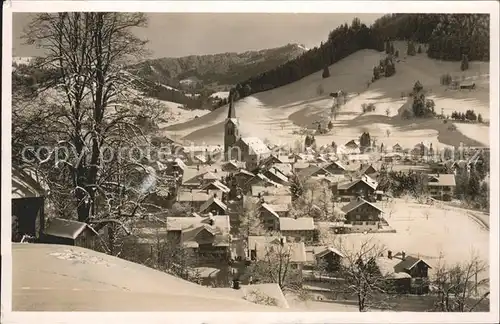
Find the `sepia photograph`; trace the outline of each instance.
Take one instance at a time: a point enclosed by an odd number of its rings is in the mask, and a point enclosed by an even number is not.
[[[226,317],[232,321],[314,320],[314,313],[329,313],[329,322],[384,321],[390,318],[407,322],[465,321],[470,315],[477,322],[498,322],[498,201],[498,1],[479,1],[477,5],[455,2],[416,2],[414,11],[404,1],[357,3],[321,1],[308,11],[297,2],[207,2],[196,7],[183,3],[115,1],[99,7],[98,1],[72,1],[59,6],[42,1],[30,8],[26,1],[11,1],[5,12],[3,42],[2,85],[2,313],[30,313],[35,318],[49,312],[187,312],[253,312],[247,316]]]

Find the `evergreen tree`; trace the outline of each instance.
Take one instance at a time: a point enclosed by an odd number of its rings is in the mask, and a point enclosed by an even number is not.
[[[407,46],[407,55],[410,56],[414,56],[416,55],[415,46],[413,42],[412,41],[408,41]]]
[[[391,44],[388,39],[387,41],[386,39],[385,48],[385,52],[386,54],[390,54],[391,52]]]
[[[390,54],[394,54],[395,52],[394,46],[392,42],[391,41],[390,50]]]
[[[326,78],[330,77],[330,74],[328,66],[325,66],[323,70],[322,77],[322,78]]]
[[[417,53],[420,53],[418,54],[422,53],[422,49],[420,44],[418,47]]]
[[[478,114],[477,119],[478,122],[481,123],[483,122],[483,119],[481,114]]]
[[[469,66],[468,60],[468,56],[464,54],[463,56],[462,54],[461,66],[461,70],[463,71],[468,70]]]

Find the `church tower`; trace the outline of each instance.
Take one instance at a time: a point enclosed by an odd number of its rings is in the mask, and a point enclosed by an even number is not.
[[[232,90],[229,95],[229,105],[228,114],[224,126],[224,152],[227,159],[228,154],[232,146],[235,145],[239,138],[239,130],[238,128],[239,124],[235,114],[235,109],[233,101],[233,95]]]

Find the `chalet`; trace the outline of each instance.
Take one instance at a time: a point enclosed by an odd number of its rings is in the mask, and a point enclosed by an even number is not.
[[[178,193],[176,201],[180,203],[188,205],[193,208],[198,209],[208,200],[212,197],[213,197],[213,195],[206,192],[207,191],[199,190],[180,190]]]
[[[339,250],[333,247],[329,246],[306,246],[306,250],[307,264],[306,268],[312,270],[319,268],[324,268],[325,272],[329,273],[333,273],[340,270],[341,264],[341,259],[345,257]]]
[[[354,149],[359,148],[360,144],[359,146],[359,141],[353,140],[348,141],[345,145],[344,143],[344,146],[345,148]]]
[[[260,160],[259,166],[260,168],[267,169],[271,167],[276,164],[283,163],[281,159],[277,156],[275,155],[271,155],[261,161]]]
[[[345,215],[346,223],[352,225],[352,231],[357,232],[373,231],[377,231],[380,227],[381,223],[381,216],[383,212],[380,208],[367,201],[362,198],[357,198],[341,208]]]
[[[361,164],[359,172],[360,175],[366,175],[370,176],[376,174],[378,171],[374,168],[372,164],[366,165]]]
[[[210,198],[205,202],[201,205],[199,210],[200,214],[204,214],[211,213],[214,215],[226,215],[228,210],[227,206],[221,200],[216,197],[213,196]]]
[[[288,183],[288,177],[284,174],[278,169],[274,167],[272,167],[261,173],[265,176],[272,181],[279,184],[283,185],[287,185]]]
[[[49,244],[56,244],[77,246],[92,249],[96,248],[98,233],[90,226],[87,223],[64,219],[56,218],[50,218],[47,222],[41,242]]]
[[[244,188],[254,177],[255,179],[255,174],[254,174],[251,172],[244,169],[240,169],[239,171],[233,174],[233,178],[235,179],[236,183],[240,188]]]
[[[269,205],[266,203],[262,203],[259,209],[260,217],[265,229],[271,231],[278,230],[279,228],[279,221],[280,217],[278,213],[273,209],[271,205]]]
[[[206,184],[220,179],[224,174],[222,174],[218,175],[215,169],[214,172],[209,171],[200,173],[195,175],[196,176],[192,176],[192,174],[185,174],[182,184],[183,187],[194,188],[200,188],[204,185]]]
[[[397,143],[398,144],[396,144],[392,147],[392,151],[395,152],[399,153],[402,152],[403,149],[402,146]]]
[[[201,218],[191,217],[167,217],[167,233],[169,241],[180,244],[186,248],[191,249],[195,254],[198,260],[228,260],[231,258],[230,245],[231,240],[229,216],[225,215],[210,216]]]
[[[222,165],[221,169],[226,172],[237,172],[244,167],[244,163],[243,163],[239,161],[232,160],[224,163]]]
[[[299,242],[300,241],[309,242],[313,241],[315,228],[313,218],[311,217],[292,218],[288,217],[279,217],[279,230],[282,236],[289,238],[293,238],[293,241]]]
[[[260,217],[264,225],[267,230],[280,230],[280,217],[287,217],[289,213],[289,205],[269,204],[264,202],[260,204],[259,211]]]
[[[292,268],[302,270],[307,261],[304,242],[287,242],[284,237],[262,236],[248,236],[248,247],[250,259],[254,261],[262,260],[266,260],[266,257],[275,253],[289,257],[289,260]]]
[[[338,195],[346,197],[355,197],[357,196],[368,197],[372,196],[378,187],[378,183],[370,177],[365,174],[358,179],[351,181],[339,184],[338,187]]]
[[[207,193],[208,194],[213,196],[214,192],[218,197],[222,197],[222,194],[227,194],[230,192],[230,188],[228,187],[218,180],[214,180],[214,181],[207,183],[200,189],[206,191]]]
[[[284,175],[287,177],[291,176],[292,175],[292,171],[293,169],[291,164],[289,163],[277,163],[272,165],[273,168],[278,170]]]
[[[270,187],[270,186],[279,187],[283,185],[273,181],[263,174],[259,173],[256,175],[243,185],[243,189],[247,190],[245,191],[250,191],[252,186],[256,186],[255,185],[259,186]]]
[[[390,282],[396,293],[401,293],[424,294],[429,292],[429,287],[428,272],[431,267],[428,263],[419,257],[407,255],[404,251],[393,255],[391,251],[387,251],[387,257],[383,256],[376,259],[376,263],[382,275]]]
[[[346,171],[346,167],[339,162],[340,161],[336,161],[327,164],[323,166],[323,169],[330,173],[330,174],[337,175],[344,174]]]
[[[45,222],[44,207],[45,197],[45,193],[41,185],[36,181],[26,172],[20,168],[12,167],[12,198],[11,202],[12,208],[12,241],[17,242],[21,241],[24,235],[34,238],[40,238],[43,234]]]
[[[426,183],[430,196],[435,199],[444,200],[451,200],[456,186],[455,178],[455,174],[438,174],[434,175],[429,175]]]
[[[415,145],[413,149],[411,150],[411,154],[414,159],[418,159],[427,155],[428,155],[429,151],[429,147],[427,146],[422,142],[420,143]]]
[[[300,170],[298,173],[299,178],[303,179],[307,179],[311,177],[320,176],[326,176],[331,175],[331,173],[322,167],[312,164],[310,164],[307,168]]]

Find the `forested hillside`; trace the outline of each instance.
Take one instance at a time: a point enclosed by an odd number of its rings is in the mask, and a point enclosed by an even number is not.
[[[354,19],[349,27],[346,23],[340,26],[330,33],[327,41],[303,54],[297,58],[251,78],[234,86],[233,92],[236,100],[254,93],[268,90],[291,83],[320,70],[344,58],[361,49],[374,49],[383,52],[385,41],[404,40],[428,44],[428,57],[437,59],[457,61],[461,60],[463,55],[467,55],[468,60],[489,60],[489,15],[483,14],[389,14],[380,18],[369,28],[358,19]]]
[[[194,55],[177,58],[163,58],[145,61],[127,68],[131,72],[145,79],[152,81],[170,85],[176,88],[182,88],[182,80],[189,79],[194,79],[198,80],[196,88],[200,89],[219,85],[233,85],[255,75],[274,68],[279,65],[287,61],[295,58],[307,50],[304,47],[296,44],[289,44],[280,47],[255,51],[249,51],[242,53],[223,53],[211,55]]]

